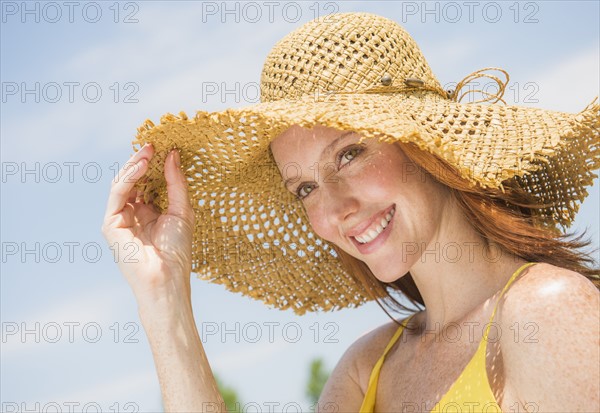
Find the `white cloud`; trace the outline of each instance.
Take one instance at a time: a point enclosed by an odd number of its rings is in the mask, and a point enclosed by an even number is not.
[[[599,94],[600,86],[600,58],[597,46],[593,48],[581,51],[565,59],[558,65],[549,67],[545,73],[530,74],[529,79],[535,79],[540,91],[535,95],[539,98],[539,103],[535,103],[535,106],[559,111],[572,112],[579,112]]]
[[[286,343],[282,340],[271,343],[265,343],[250,345],[236,345],[236,350],[229,352],[225,352],[211,356],[210,365],[215,370],[226,371],[232,369],[248,369],[258,367],[263,363],[269,360],[276,354],[281,352],[285,349]]]
[[[250,25],[254,37],[247,39],[249,25],[237,24],[212,26],[198,23],[201,19],[200,6],[189,5],[184,8],[173,8],[157,2],[142,7],[134,30],[121,29],[123,33],[102,43],[87,45],[69,60],[52,62],[47,71],[70,81],[78,81],[82,85],[94,81],[102,87],[102,99],[97,103],[88,103],[81,95],[81,86],[76,87],[74,104],[68,102],[68,88],[64,87],[62,100],[54,104],[22,105],[22,109],[3,121],[3,152],[12,160],[22,159],[53,160],[72,153],[83,148],[117,148],[132,139],[138,126],[148,117],[156,121],[166,112],[176,113],[182,110],[192,114],[197,110],[221,110],[229,106],[243,106],[249,103],[240,94],[240,100],[228,95],[227,101],[221,102],[220,94],[212,97],[212,102],[202,98],[202,82],[226,82],[229,89],[236,83],[258,82],[264,56],[252,44],[260,44],[268,48],[276,39],[283,23],[267,25]],[[140,103],[122,104],[124,96],[134,89],[124,87],[126,82],[133,82],[139,88],[133,97]],[[119,103],[115,103],[114,83],[119,82]],[[240,48],[242,38],[253,43],[246,47]],[[166,21],[178,24],[160,24]]]
[[[112,377],[106,381],[95,384],[92,386],[81,390],[51,397],[53,402],[61,404],[76,401],[82,405],[93,402],[99,405],[103,411],[110,410],[115,411],[118,405],[120,411],[144,411],[144,409],[152,408],[157,409],[151,411],[158,411],[160,402],[160,388],[158,378],[154,369],[150,369],[142,371],[137,371],[122,377]],[[156,400],[148,400],[148,394],[156,393]],[[74,407],[74,411],[81,410],[82,406]],[[146,403],[143,407],[139,405],[142,400]],[[126,403],[136,403],[133,405],[126,406]]]
[[[122,317],[123,309],[113,303],[131,301],[131,297],[124,297],[132,294],[120,284],[102,288],[96,288],[80,293],[75,297],[56,302],[52,306],[44,308],[36,308],[36,311],[13,318],[20,320],[9,326],[5,320],[3,324],[3,332],[7,335],[3,337],[2,350],[2,358],[12,358],[30,356],[38,356],[48,351],[56,351],[58,345],[68,349],[70,337],[81,341],[82,330],[86,324],[95,323],[106,333],[109,327]],[[39,331],[40,340],[34,339],[34,334],[27,334],[23,336],[24,330],[31,331]],[[44,333],[53,338],[47,340],[43,338]],[[60,333],[60,339],[54,338]],[[95,334],[93,327],[90,331]],[[16,333],[12,333],[16,327]]]

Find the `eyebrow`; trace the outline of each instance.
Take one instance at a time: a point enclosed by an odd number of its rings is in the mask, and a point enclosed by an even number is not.
[[[322,151],[320,159],[322,159],[330,156],[331,153],[336,144],[344,138],[355,133],[354,131],[346,131],[339,136],[326,146]],[[289,178],[285,180],[284,185],[287,189],[289,182],[298,178],[295,177],[293,178]]]

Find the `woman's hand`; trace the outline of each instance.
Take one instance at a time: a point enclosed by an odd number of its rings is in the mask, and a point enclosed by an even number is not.
[[[132,157],[119,173],[111,188],[102,230],[105,237],[119,258],[118,265],[133,290],[137,300],[141,319],[151,347],[160,384],[165,412],[180,412],[225,411],[224,404],[199,337],[192,310],[190,291],[191,254],[194,223],[194,215],[188,196],[186,179],[179,166],[179,154],[174,149],[166,158],[164,170],[167,183],[168,209],[164,214],[158,213],[152,205],[144,204],[133,185],[146,173],[149,161],[154,154],[152,146],[146,145]]]
[[[113,181],[108,201],[102,229],[103,234],[118,259],[118,265],[134,292],[140,308],[151,307],[154,313],[163,309],[168,310],[173,304],[173,299],[190,301],[191,252],[194,223],[194,214],[189,201],[186,179],[179,166],[179,154],[177,150],[171,151],[166,158],[164,167],[168,196],[168,209],[165,214],[159,214],[152,205],[144,204],[133,185],[146,173],[149,161],[155,153],[152,145],[145,145],[142,149],[132,156]]]

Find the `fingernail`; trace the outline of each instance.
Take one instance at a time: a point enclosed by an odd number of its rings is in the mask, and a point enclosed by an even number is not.
[[[147,147],[149,147],[153,144],[149,143],[146,143],[137,151],[130,155],[130,159],[132,158],[141,152]]]
[[[174,149],[174,158],[176,166],[178,167],[182,166],[180,164],[180,155],[178,150]]]

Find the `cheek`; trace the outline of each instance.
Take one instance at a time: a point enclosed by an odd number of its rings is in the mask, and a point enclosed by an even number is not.
[[[317,236],[327,241],[332,241],[335,235],[331,226],[329,225],[324,212],[316,206],[307,205],[305,208],[307,216],[309,220],[310,226]]]
[[[356,173],[351,176],[351,183],[352,187],[360,191],[363,199],[379,200],[383,197],[389,197],[398,191],[399,187],[402,183],[403,177],[400,165],[387,157],[381,156],[366,161],[362,167],[357,169]]]

